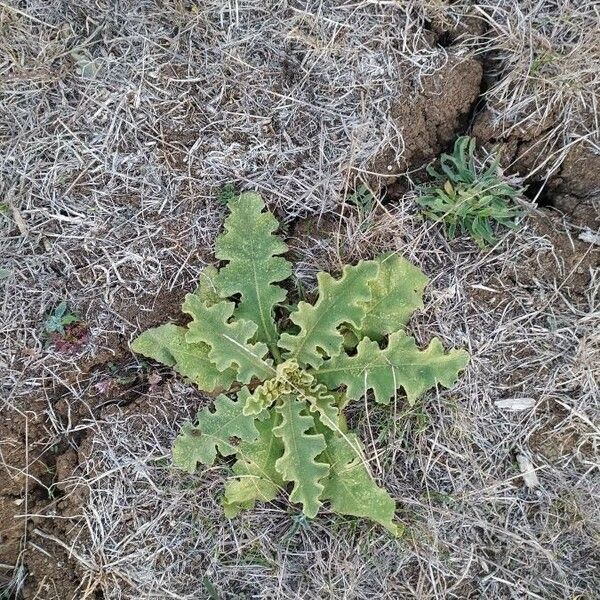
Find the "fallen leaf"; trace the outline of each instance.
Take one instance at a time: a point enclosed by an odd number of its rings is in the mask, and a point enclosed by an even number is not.
[[[496,407],[509,410],[516,411],[524,410],[532,408],[536,403],[533,398],[509,398],[507,399],[499,400],[494,403]]]
[[[540,483],[536,473],[535,468],[530,460],[526,455],[522,454],[517,454],[516,458],[520,471],[521,471],[523,480],[527,488],[532,489],[539,487]]]

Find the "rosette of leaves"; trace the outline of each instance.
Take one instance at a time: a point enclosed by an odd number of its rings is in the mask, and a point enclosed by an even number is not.
[[[420,187],[420,196],[416,198],[416,203],[423,208],[425,216],[444,224],[449,238],[453,239],[459,232],[469,234],[481,248],[496,241],[493,229],[494,222],[513,229],[517,226],[517,218],[523,215],[523,211],[514,204],[514,200],[523,193],[523,188],[515,187],[502,177],[498,158],[493,156],[482,162],[475,160],[475,139],[468,136],[462,136],[456,140],[452,155],[442,154],[440,158],[441,172],[431,167],[426,168],[428,173],[433,179],[433,183]]]
[[[291,264],[282,256],[288,248],[275,234],[278,224],[257,193],[245,193],[229,201],[230,212],[216,246],[216,257],[223,266],[205,268],[196,291],[185,298],[182,311],[192,318],[186,327],[169,323],[143,332],[132,344],[132,350],[174,368],[204,391],[217,394],[212,409],[202,408],[195,422],[185,424],[173,447],[174,465],[193,473],[199,464],[212,466],[218,457],[233,457],[232,474],[225,487],[222,503],[227,517],[288,492],[290,502],[300,504],[306,517],[313,518],[325,502],[336,513],[369,518],[398,535],[394,499],[376,483],[359,436],[348,429],[344,416],[345,405],[366,395],[382,405],[403,394],[410,404],[435,385],[452,386],[469,359],[464,350],[445,351],[437,338],[422,350],[404,329],[413,311],[422,306],[422,292],[428,280],[419,269],[393,253],[345,267],[338,278],[319,272],[315,303],[301,302],[291,306],[282,283],[292,275]],[[282,323],[290,324],[287,331],[282,331]]]

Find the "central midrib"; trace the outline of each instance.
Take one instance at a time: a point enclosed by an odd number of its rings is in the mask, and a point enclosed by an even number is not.
[[[299,354],[302,349],[303,349],[307,342],[309,333],[312,334],[312,333],[323,318],[326,316],[327,312],[324,312],[317,320],[312,327],[308,330],[304,337],[300,338],[300,343],[294,355],[297,358]],[[330,310],[336,306],[338,301],[334,299],[334,301],[329,310]],[[315,310],[318,304],[313,307]],[[348,282],[349,278],[345,281]]]

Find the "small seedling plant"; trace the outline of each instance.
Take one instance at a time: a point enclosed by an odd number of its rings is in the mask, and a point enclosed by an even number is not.
[[[522,194],[523,189],[512,185],[502,178],[498,158],[492,157],[482,163],[477,162],[475,158],[475,139],[468,136],[462,136],[456,140],[452,155],[442,154],[440,158],[441,173],[432,167],[427,167],[427,172],[433,179],[433,183],[422,187],[416,201],[424,210],[425,216],[444,223],[449,238],[453,239],[459,232],[469,234],[481,249],[496,241],[493,229],[494,222],[512,229],[517,226],[517,220],[524,212],[513,204],[515,199]]]
[[[53,333],[58,333],[63,336],[66,334],[65,327],[79,321],[79,318],[67,309],[67,305],[65,301],[61,301],[51,314],[47,316],[45,323],[45,331],[50,334]]]
[[[78,351],[84,346],[88,339],[88,332],[85,323],[76,315],[69,310],[65,301],[61,301],[57,307],[47,316],[44,324],[44,328],[50,344],[54,346],[59,352],[70,353]]]
[[[226,482],[222,504],[228,517],[289,492],[289,502],[299,504],[305,517],[314,518],[325,501],[335,513],[372,519],[397,536],[402,529],[395,520],[395,500],[375,482],[369,467],[369,461],[358,435],[348,428],[343,412],[349,402],[367,398],[386,405],[402,391],[411,405],[426,391],[438,384],[450,388],[469,359],[464,350],[445,351],[440,341],[434,338],[426,349],[421,350],[404,329],[413,311],[422,307],[422,293],[428,280],[420,270],[392,252],[345,268],[337,279],[324,272],[318,273],[316,301],[291,304],[286,290],[280,284],[292,276],[292,266],[283,256],[288,246],[274,234],[279,225],[257,193],[245,193],[228,201],[230,213],[216,244],[216,257],[223,266],[205,268],[196,291],[186,296],[182,309],[191,319],[187,327],[169,323],[143,332],[132,344],[132,350],[170,366],[206,392],[217,394],[213,407],[200,409],[195,423],[185,424],[173,447],[173,464],[194,474],[199,463],[211,467],[219,456],[234,457],[231,478]]]

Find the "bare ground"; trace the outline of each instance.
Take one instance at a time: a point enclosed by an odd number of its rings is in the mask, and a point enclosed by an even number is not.
[[[89,6],[32,2],[0,4],[2,89],[1,118],[2,222],[2,344],[3,394],[0,406],[0,596],[58,600],[81,598],[597,598],[599,561],[598,390],[600,355],[598,246],[588,240],[598,229],[597,133],[575,97],[570,97],[569,128],[549,165],[547,135],[558,136],[544,111],[529,131],[509,127],[500,117],[528,103],[510,104],[505,87],[489,85],[499,68],[473,44],[495,14],[501,31],[510,3],[482,4],[469,16],[422,1],[402,7],[374,2],[331,6],[320,3],[140,3]],[[398,542],[370,525],[326,514],[307,524],[282,499],[228,522],[217,505],[227,467],[215,467],[190,478],[169,468],[170,445],[182,421],[209,401],[166,369],[140,362],[128,351],[127,342],[142,329],[179,316],[179,304],[207,260],[224,212],[216,194],[226,182],[261,192],[284,224],[300,278],[309,288],[318,269],[337,271],[343,263],[393,248],[422,267],[430,278],[425,308],[410,325],[422,344],[435,335],[472,353],[472,364],[455,389],[430,394],[419,407],[356,406],[350,416],[367,441],[375,475],[397,499],[409,535]],[[482,254],[467,238],[448,243],[438,226],[418,219],[409,189],[418,169],[471,127],[483,143],[500,143],[507,163],[532,179],[533,199],[553,210],[534,208],[518,232],[505,234],[495,248]],[[82,317],[87,334],[84,346],[72,355],[49,345],[42,329],[46,316],[63,298]],[[384,198],[369,215],[359,215],[344,201],[360,178]],[[561,7],[579,24],[581,3]],[[501,47],[497,56],[518,57],[515,47]]]

